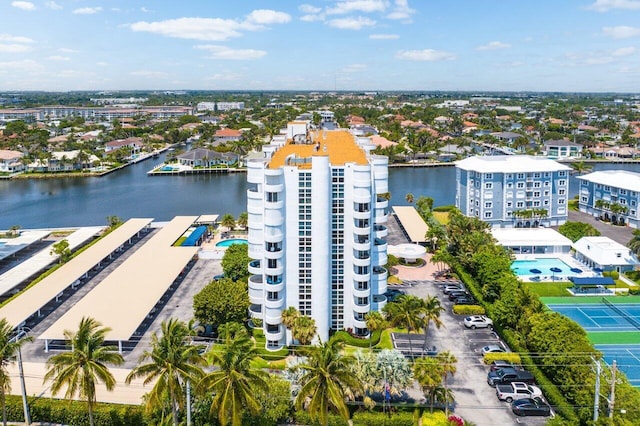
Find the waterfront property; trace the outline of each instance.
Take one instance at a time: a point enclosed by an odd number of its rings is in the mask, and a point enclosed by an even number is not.
[[[222,153],[204,148],[196,148],[177,156],[176,159],[180,165],[196,168],[200,167],[205,168],[223,166],[230,166],[239,163],[239,157],[237,154],[229,153]]]
[[[640,173],[621,170],[607,170],[605,171],[598,171],[577,177],[580,182],[579,197],[579,207],[580,211],[619,225],[627,225],[634,228],[640,228]]]
[[[23,156],[21,152],[10,150],[0,149],[0,173],[13,173],[21,171],[24,169],[24,164],[20,161]]]
[[[573,142],[568,140],[551,140],[544,142],[544,149],[546,153],[547,157],[554,159],[581,158],[582,154],[583,145],[578,143]]]
[[[575,257],[579,260],[595,270],[604,271],[616,271],[620,273],[632,270],[640,263],[629,248],[606,237],[598,236],[600,237],[584,237],[574,243],[572,247],[575,251]]]
[[[478,156],[467,158],[456,163],[456,205],[466,216],[475,216],[495,227],[511,227],[524,228],[544,226],[556,226],[565,223],[567,219],[567,204],[569,188],[569,167],[548,159],[529,156],[517,156]]]
[[[314,318],[317,328],[317,336],[323,341],[327,341],[331,330],[349,329],[359,336],[369,335],[365,320],[366,313],[380,310],[386,304],[387,272],[384,266],[387,261],[386,226],[388,201],[380,195],[388,192],[388,158],[369,154],[374,147],[366,138],[357,140],[346,130],[314,130],[307,121],[289,122],[285,136],[264,147],[264,158],[248,160],[248,255],[255,260],[249,263],[249,272],[253,274],[249,280],[250,313],[252,317],[262,319],[267,349],[277,349],[292,341],[282,322],[281,312],[291,305],[302,314]]]

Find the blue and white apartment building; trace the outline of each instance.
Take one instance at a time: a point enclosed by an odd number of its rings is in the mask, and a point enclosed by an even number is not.
[[[557,226],[566,222],[568,211],[569,173],[571,168],[549,159],[520,155],[508,156],[480,156],[470,157],[456,163],[456,206],[464,215],[477,217],[497,228],[526,228],[544,226]]]
[[[579,210],[583,212],[620,225],[627,225],[634,228],[640,228],[640,173],[631,172],[622,170],[608,170],[604,171],[598,171],[577,177],[580,182],[579,195]]]
[[[275,350],[292,341],[291,333],[282,324],[282,311],[291,306],[315,320],[317,335],[322,341],[327,341],[331,331],[344,329],[365,337],[369,332],[366,326],[365,315],[383,308],[386,303],[387,271],[384,266],[387,262],[386,228],[388,200],[381,196],[388,191],[388,157],[369,154],[374,147],[366,138],[358,140],[346,130],[314,130],[307,121],[290,122],[285,135],[276,136],[271,144],[263,147],[263,158],[248,160],[248,251],[253,260],[249,265],[249,281],[250,315],[263,321],[267,349]]]

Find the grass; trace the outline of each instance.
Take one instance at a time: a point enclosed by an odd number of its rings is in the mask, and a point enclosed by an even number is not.
[[[391,333],[406,333],[407,331],[406,329],[398,328],[391,328],[385,330],[382,332],[380,342],[373,348],[378,349],[393,349],[393,344],[391,338]]]
[[[547,282],[539,283],[525,282],[524,285],[530,289],[536,294],[541,297],[574,297],[566,290],[574,285],[569,282],[555,282],[545,283]]]
[[[640,332],[624,332],[588,332],[587,336],[589,340],[592,344],[640,344]]]
[[[445,227],[449,222],[449,212],[443,212],[433,211],[432,214],[435,219],[441,224]]]
[[[625,273],[626,277],[640,285],[640,271],[629,271]]]
[[[396,285],[404,284],[403,283],[403,281],[399,278],[397,276],[393,275],[394,276],[389,276],[387,280],[387,284]]]

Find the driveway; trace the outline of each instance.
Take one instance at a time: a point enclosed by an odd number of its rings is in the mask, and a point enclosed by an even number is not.
[[[613,240],[626,246],[633,236],[632,233],[634,229],[626,226],[617,226],[597,220],[591,215],[577,211],[570,210],[568,216],[568,220],[571,221],[588,223],[601,232],[602,236],[606,236]],[[553,229],[557,229],[557,227]]]

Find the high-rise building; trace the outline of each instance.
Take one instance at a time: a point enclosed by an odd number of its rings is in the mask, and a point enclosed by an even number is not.
[[[549,159],[520,155],[506,155],[502,156],[477,156],[467,158],[456,163],[456,206],[466,216],[475,216],[497,228],[521,227],[557,226],[566,222],[568,213],[569,172],[571,168]]]
[[[264,158],[248,160],[248,173],[249,255],[253,260],[249,265],[251,276],[249,280],[250,313],[252,317],[262,319],[268,349],[278,349],[292,341],[291,335],[282,324],[281,312],[292,305],[302,314],[314,318],[318,337],[323,341],[327,340],[331,331],[344,329],[362,337],[368,334],[365,321],[366,313],[379,310],[386,304],[387,272],[384,266],[387,262],[386,228],[388,201],[384,196],[388,190],[388,158],[369,154],[373,147],[365,138],[357,139],[346,130],[312,130],[308,122],[300,121],[288,124],[287,133],[263,148]]]

